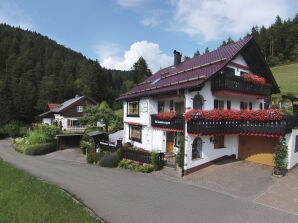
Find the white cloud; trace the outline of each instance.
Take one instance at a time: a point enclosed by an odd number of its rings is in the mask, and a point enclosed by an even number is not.
[[[125,7],[135,7],[139,5],[139,4],[143,2],[143,0],[117,0],[117,2],[120,6]]]
[[[277,15],[278,15],[285,19],[288,17],[289,5],[287,5],[285,1],[281,0],[222,0],[172,0],[175,10],[174,21],[172,25],[172,30],[182,32],[192,37],[202,37],[206,41],[222,39],[228,36],[237,37],[241,36],[249,31],[255,25],[262,26],[260,25],[268,26],[274,22]]]
[[[154,27],[158,25],[159,24],[158,20],[154,17],[153,16],[151,17],[146,17],[141,20],[141,24],[146,25],[144,26],[149,26]]]
[[[129,50],[125,51],[123,56],[119,56],[118,52],[117,45],[113,44],[103,46],[103,44],[96,47],[97,54],[99,55],[99,60],[102,66],[107,68],[123,70],[130,70],[135,62],[142,56],[146,61],[148,65],[152,72],[156,72],[158,70],[162,67],[166,67],[172,64],[172,57],[162,52],[158,44],[150,42],[144,40],[133,43],[130,47]],[[110,51],[104,50],[110,48],[108,47],[111,46]]]
[[[17,4],[12,1],[11,2],[5,1],[0,3],[0,23],[6,23],[10,25],[20,27],[24,29],[32,29],[33,25],[32,24],[32,19],[27,15],[24,12]]]

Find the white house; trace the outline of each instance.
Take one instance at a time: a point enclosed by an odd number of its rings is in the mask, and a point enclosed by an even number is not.
[[[128,92],[120,96],[119,100],[123,101],[124,142],[130,142],[135,146],[146,150],[177,154],[180,133],[185,141],[183,174],[188,174],[219,160],[230,157],[247,160],[268,165],[273,165],[273,155],[276,149],[279,137],[286,136],[289,148],[289,157],[288,168],[293,167],[298,161],[298,150],[296,141],[298,130],[293,130],[285,118],[276,111],[268,109],[271,94],[280,93],[279,88],[254,39],[250,37],[235,43],[227,45],[209,53],[181,62],[181,54],[174,50],[174,65],[160,70]],[[216,113],[223,110],[228,117],[217,119]],[[245,114],[250,115],[253,110],[258,115],[245,118]],[[185,120],[184,114],[189,114],[191,119]],[[271,116],[268,112],[278,113]],[[200,111],[205,111],[205,118]],[[232,119],[232,115],[238,116]],[[243,119],[239,118],[242,113]]]
[[[48,104],[48,110],[38,116],[42,119],[42,123],[52,125],[53,123],[57,123],[62,129],[63,130],[77,131],[81,131],[84,130],[84,127],[80,125],[79,121],[78,123],[78,118],[82,116],[84,111],[84,108],[89,105],[94,105],[98,104],[96,101],[91,98],[87,96],[80,96],[76,95],[75,98],[70,99],[60,104]]]

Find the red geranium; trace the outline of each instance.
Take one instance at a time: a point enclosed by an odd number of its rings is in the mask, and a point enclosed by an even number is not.
[[[187,122],[192,120],[195,119],[201,119],[209,121],[228,120],[245,120],[262,122],[263,121],[268,121],[281,120],[283,114],[281,110],[277,109],[259,110],[220,110],[214,109],[216,110],[191,110],[185,113],[184,117]]]
[[[242,76],[244,79],[244,81],[252,83],[261,85],[265,85],[266,83],[265,77],[264,79],[263,77],[253,74],[244,73]]]
[[[174,111],[167,111],[163,112],[159,112],[156,116],[158,116],[156,117],[162,120],[170,120],[174,118],[175,116],[176,118],[176,112]]]

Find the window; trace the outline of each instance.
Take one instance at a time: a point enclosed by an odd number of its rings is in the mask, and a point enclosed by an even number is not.
[[[174,104],[173,100],[170,100],[170,111],[173,111],[174,109]]]
[[[139,142],[141,143],[142,141],[142,127],[140,126],[129,125],[129,139],[134,141]]]
[[[252,102],[249,102],[249,110],[252,110],[253,106]]]
[[[164,101],[158,101],[158,112],[164,112]]]
[[[231,101],[228,100],[227,103],[227,109],[230,110],[231,108]]]
[[[214,136],[214,149],[223,148],[225,147],[224,142],[224,136]]]
[[[77,112],[83,112],[83,106],[77,106]]]
[[[67,128],[81,128],[82,127],[79,121],[77,120],[75,120],[67,119]]]
[[[128,102],[128,107],[127,116],[139,116],[139,101],[130,101],[132,102]]]
[[[263,109],[263,105],[262,101],[259,105],[259,109],[262,110]]]
[[[203,143],[201,138],[199,137],[198,137],[193,141],[192,148],[192,159],[202,158],[202,145]]]
[[[179,139],[181,135],[181,133],[175,132],[174,137],[174,145],[175,147],[179,147]]]
[[[176,114],[183,114],[185,111],[184,102],[175,102],[175,108]]]
[[[298,135],[296,135],[295,140],[295,153],[298,152]]]
[[[242,102],[241,100],[240,105],[240,109],[242,109],[247,110],[248,108],[248,103],[246,102]]]
[[[193,99],[193,109],[200,110],[204,109],[203,108],[204,99],[203,98],[200,94],[197,94]]]
[[[224,70],[224,74],[227,76],[234,76],[235,74],[235,69],[229,67],[225,67]]]
[[[223,110],[224,108],[224,101],[223,100],[219,100],[215,99],[214,102],[214,109]]]

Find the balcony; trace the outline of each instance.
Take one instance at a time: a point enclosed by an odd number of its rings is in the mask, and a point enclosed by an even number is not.
[[[211,89],[213,93],[219,92],[231,92],[229,91],[235,92],[249,94],[260,96],[269,96],[271,93],[271,84],[259,85],[253,83],[247,82],[244,81],[243,77],[237,76],[235,76],[219,75],[218,77],[214,78],[211,82]]]
[[[298,127],[298,117],[292,116],[284,116],[281,120],[275,121],[267,121],[263,122],[244,120],[222,120],[214,121],[198,119],[192,120],[187,123],[187,132],[191,134],[202,135],[214,135],[218,134],[222,135],[229,134],[252,135],[280,136],[282,136],[287,133],[291,132],[292,128]]]
[[[156,114],[152,114],[154,115],[151,115],[151,126],[154,128],[158,128],[167,130],[172,131],[183,132],[184,128],[184,120],[182,115],[175,115],[177,116],[173,118],[168,120],[165,120],[158,118]]]

